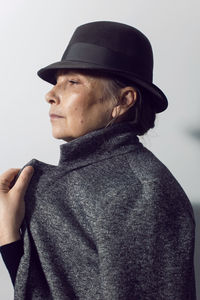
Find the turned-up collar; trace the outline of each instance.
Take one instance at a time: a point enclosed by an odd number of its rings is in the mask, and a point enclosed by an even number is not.
[[[103,160],[109,157],[131,151],[140,144],[139,139],[133,126],[130,122],[120,122],[106,128],[101,128],[90,132],[69,142],[60,145],[60,158],[58,166],[66,166],[76,168],[86,165],[90,164],[97,161]]]

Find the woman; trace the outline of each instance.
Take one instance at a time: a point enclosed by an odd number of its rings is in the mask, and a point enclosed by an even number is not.
[[[142,299],[171,299],[184,300],[195,299],[195,286],[193,261],[195,224],[192,208],[189,200],[182,188],[164,164],[139,142],[138,135],[142,136],[154,125],[156,114],[165,110],[168,104],[165,96],[161,90],[152,83],[153,57],[151,46],[147,38],[138,30],[128,25],[110,21],[100,21],[84,24],[76,29],[60,61],[41,69],[37,74],[54,86],[46,96],[46,100],[50,105],[50,113],[53,137],[67,141],[60,146],[60,159],[57,167],[34,159],[27,163],[19,173],[19,169],[10,169],[0,176],[1,234],[1,251],[15,287],[15,299]],[[12,257],[13,252],[18,256]]]

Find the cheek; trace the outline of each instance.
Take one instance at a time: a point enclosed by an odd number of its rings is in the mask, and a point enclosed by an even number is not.
[[[86,125],[93,123],[98,121],[96,120],[102,121],[102,119],[106,119],[109,118],[111,110],[111,103],[109,102],[104,102],[101,95],[97,95],[93,92],[95,91],[85,93],[82,91],[81,93],[77,93],[66,98],[65,105],[63,109],[65,110],[66,122],[67,120],[68,125],[75,127],[80,126]]]
[[[80,97],[74,96],[69,102],[69,98],[68,101],[64,108],[65,112],[66,119],[68,124],[75,126],[76,123],[77,127],[79,124],[84,124],[88,118],[89,111],[90,109],[88,103],[84,97]]]
[[[82,105],[80,104],[84,101],[81,101],[81,98],[79,94],[70,95],[70,96],[65,98],[63,102],[64,102],[64,106],[63,108],[65,112],[66,117],[70,118],[69,117],[74,115],[75,114],[79,114],[82,109],[81,107]]]
[[[111,100],[103,100],[101,97],[100,99],[99,97],[98,102],[96,105],[96,109],[99,114],[102,114],[103,117],[103,114],[106,118],[109,114],[110,115],[114,105]]]

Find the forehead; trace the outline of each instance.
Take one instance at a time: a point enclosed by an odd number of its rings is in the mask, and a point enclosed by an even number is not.
[[[65,69],[61,69],[57,70],[57,71],[55,75],[56,80],[57,80],[59,76],[66,75],[79,75],[79,76],[87,78],[91,77],[93,77],[86,72],[87,71],[77,70],[73,70],[69,69],[71,70]]]
[[[92,88],[98,88],[96,87],[102,88],[102,87],[104,80],[100,75],[86,70],[64,69],[59,69],[56,73],[55,77],[57,83],[59,76],[66,76],[66,80],[69,76],[78,76],[78,78],[84,82],[84,86],[85,85]]]

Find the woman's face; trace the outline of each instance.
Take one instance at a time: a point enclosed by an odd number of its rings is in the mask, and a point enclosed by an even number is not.
[[[51,118],[52,130],[52,135],[57,139],[62,139],[66,141],[70,141],[91,131],[105,127],[112,118],[112,110],[114,106],[114,102],[110,99],[103,101],[103,84],[101,80],[95,77],[92,77],[81,72],[75,71],[65,71],[67,70],[57,72],[57,84],[46,94],[46,100],[50,105],[50,109],[49,114],[56,114],[62,116],[61,118]]]

